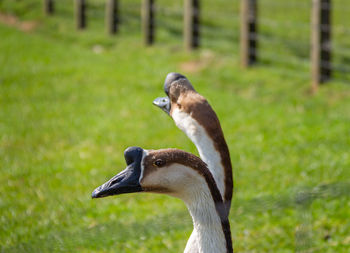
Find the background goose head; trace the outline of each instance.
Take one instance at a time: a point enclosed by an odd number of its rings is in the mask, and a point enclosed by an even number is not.
[[[173,72],[168,74],[165,80],[164,87],[164,91],[168,97],[159,97],[154,100],[153,104],[160,108],[173,118],[175,123],[182,131],[186,133],[191,140],[196,144],[197,148],[199,147],[194,139],[196,134],[198,136],[198,125],[204,128],[206,133],[214,142],[218,139],[223,140],[223,135],[219,121],[214,111],[211,107],[206,99],[196,91],[188,79],[181,74]],[[202,154],[201,157],[203,159]]]
[[[157,106],[171,116],[172,111],[176,108],[182,109],[181,101],[185,98],[187,94],[191,93],[193,94],[197,93],[187,78],[181,74],[173,72],[168,74],[165,80],[164,85],[164,91],[168,97],[159,97],[154,100],[153,104]]]

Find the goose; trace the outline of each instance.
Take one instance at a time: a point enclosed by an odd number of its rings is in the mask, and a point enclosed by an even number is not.
[[[177,127],[185,133],[195,145],[199,153],[201,159],[206,163],[216,182],[225,204],[227,214],[228,216],[231,204],[233,188],[232,168],[230,156],[229,152],[220,123],[216,114],[206,99],[197,92],[187,78],[181,74],[172,72],[167,75],[164,85],[164,90],[167,96],[156,98],[152,103],[167,113],[174,121]]]
[[[130,147],[125,150],[124,155],[127,166],[124,170],[97,188],[92,193],[92,198],[98,198],[129,193],[142,192],[146,192],[166,194],[181,199],[187,207],[192,218],[194,229],[192,235],[196,235],[196,241],[190,239],[187,243],[184,252],[189,253],[197,252],[202,253],[228,253],[233,252],[231,234],[229,221],[225,211],[224,203],[216,183],[206,164],[199,158],[182,150],[174,149],[146,150],[139,147]],[[193,245],[194,241],[197,245]]]

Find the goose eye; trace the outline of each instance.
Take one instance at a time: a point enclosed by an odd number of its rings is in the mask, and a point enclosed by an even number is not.
[[[160,159],[159,159],[155,161],[154,164],[155,165],[158,167],[159,167],[165,164],[165,161],[164,161]]]

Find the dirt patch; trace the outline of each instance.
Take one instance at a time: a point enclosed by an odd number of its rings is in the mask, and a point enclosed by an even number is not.
[[[203,63],[199,60],[197,61],[190,61],[181,63],[180,66],[181,71],[189,73],[194,73],[198,72],[204,68]]]
[[[214,54],[210,51],[206,51],[208,50],[202,52],[199,59],[197,60],[190,61],[184,62],[179,65],[180,70],[184,72],[191,73],[195,73],[200,71],[207,67],[213,62],[214,58]]]
[[[34,21],[21,21],[15,16],[10,14],[6,14],[0,13],[0,23],[2,23],[8,26],[14,27],[24,32],[30,32],[34,30],[38,25],[38,22]]]

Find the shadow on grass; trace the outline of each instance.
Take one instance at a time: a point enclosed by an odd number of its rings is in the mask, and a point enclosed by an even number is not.
[[[172,238],[177,233],[183,234],[184,240],[188,238],[184,235],[190,229],[191,220],[186,210],[170,213],[166,213],[161,215],[141,222],[129,222],[120,217],[120,221],[113,221],[99,224],[90,228],[79,226],[73,231],[60,230],[50,234],[48,236],[25,242],[20,243],[14,246],[2,249],[0,252],[71,252],[95,250],[100,251],[113,249],[119,252],[138,247],[148,247],[148,243],[157,245],[157,251],[164,250],[174,246],[163,241],[164,238]],[[239,206],[233,206],[233,211],[232,216],[238,215],[234,213],[239,207],[242,216],[275,210],[288,209],[295,209],[297,213],[298,224],[296,228],[295,237],[295,252],[304,252],[313,247],[312,241],[312,217],[310,208],[313,201],[317,199],[334,199],[346,196],[350,196],[350,182],[335,182],[337,183],[321,184],[315,187],[297,189],[288,194],[281,196],[265,196],[248,200],[238,200]]]
[[[291,208],[296,208],[300,206],[309,206],[314,200],[319,199],[333,199],[338,198],[344,196],[350,196],[350,182],[345,181],[343,182],[338,182],[326,184],[321,184],[317,186],[313,187],[307,187],[300,189],[295,190],[289,194],[286,194],[282,196],[265,196],[251,199],[240,204],[240,208],[243,208],[243,212],[246,213],[252,212],[255,213],[263,211],[267,211],[271,210]]]
[[[39,238],[26,242],[20,243],[14,246],[2,249],[0,252],[66,252],[95,251],[112,250],[120,253],[129,248],[144,247],[147,241],[151,243],[156,244],[159,249],[166,249],[170,246],[165,244],[161,238],[171,238],[172,231],[184,230],[184,235],[191,223],[190,218],[184,209],[184,211],[172,213],[171,217],[167,216],[158,216],[153,219],[150,219],[143,222],[131,222],[125,221],[121,216],[120,221],[115,221],[99,224],[91,228],[85,227],[78,227],[73,231],[60,230],[50,234],[44,238]]]
[[[316,239],[312,227],[313,221],[312,210],[312,206],[313,201],[320,199],[325,201],[345,197],[350,197],[350,182],[345,181],[343,182],[338,182],[323,184],[313,187],[306,187],[302,189],[297,189],[288,194],[281,196],[266,196],[249,200],[240,204],[240,211],[246,215],[250,213],[257,214],[269,211],[276,211],[284,209],[292,209],[296,211],[297,224],[295,224],[294,245],[294,251],[302,253],[309,252],[314,252]],[[324,240],[328,240],[325,236]]]

